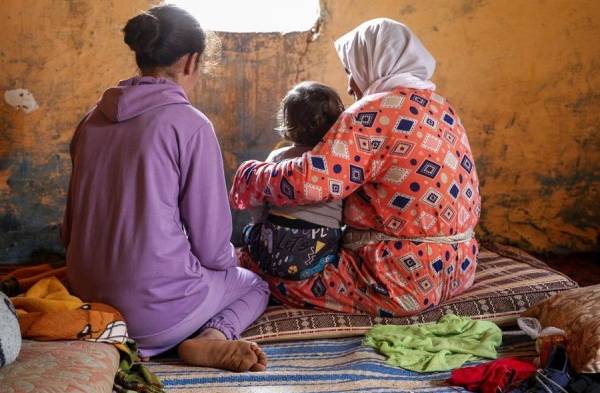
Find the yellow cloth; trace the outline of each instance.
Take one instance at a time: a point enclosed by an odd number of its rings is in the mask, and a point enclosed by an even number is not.
[[[13,297],[12,300],[15,307],[19,313],[28,312],[47,312],[67,310],[74,310],[80,308],[84,303],[78,298],[69,294],[68,290],[64,286],[55,276],[41,279],[28,290],[23,296]]]
[[[67,289],[57,277],[48,277],[40,280],[32,286],[24,295],[11,298],[17,311],[21,332],[24,338],[39,340],[79,340],[98,341],[112,343],[123,343],[127,340],[126,326],[120,313],[115,309],[107,305],[96,303],[84,303],[78,298],[69,294]]]
[[[135,343],[127,335],[127,327],[121,314],[111,306],[99,303],[85,303],[78,298],[69,294],[67,289],[60,279],[66,277],[65,268],[53,269],[49,264],[19,269],[6,277],[12,278],[11,288],[15,289],[14,281],[16,280],[16,290],[29,288],[24,294],[11,298],[15,306],[23,338],[43,341],[48,340],[82,340],[114,344],[121,357],[119,369],[115,378],[113,390],[123,392],[164,393],[160,379],[140,364]],[[55,272],[56,276],[51,275]]]

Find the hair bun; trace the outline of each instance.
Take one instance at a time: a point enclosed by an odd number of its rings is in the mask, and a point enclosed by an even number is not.
[[[125,43],[136,53],[143,53],[151,58],[160,34],[160,23],[158,18],[147,12],[143,12],[129,20],[123,30]]]
[[[137,65],[143,71],[170,66],[183,56],[194,53],[203,54],[206,43],[206,36],[196,19],[188,12],[172,4],[166,4],[153,7],[146,11],[139,14],[128,20],[123,30],[125,43],[134,51]]]

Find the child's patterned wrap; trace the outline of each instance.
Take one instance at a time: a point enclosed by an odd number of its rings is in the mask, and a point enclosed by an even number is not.
[[[288,219],[272,215],[263,223],[248,225],[244,230],[244,241],[251,255],[259,264],[262,272],[271,276],[283,278],[289,280],[303,280],[321,272],[328,263],[337,263],[338,258],[337,254],[342,234],[341,229],[321,226],[298,219]]]
[[[15,361],[19,353],[21,346],[21,336],[20,329],[15,309],[10,300],[4,293],[0,292],[0,368]]]

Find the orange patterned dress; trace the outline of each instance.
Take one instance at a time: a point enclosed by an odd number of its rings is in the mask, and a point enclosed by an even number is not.
[[[229,198],[234,208],[245,209],[267,203],[275,205],[306,204],[344,198],[344,223],[353,228],[374,230],[403,240],[389,240],[363,246],[354,251],[343,249],[337,262],[326,266],[323,272],[302,281],[289,281],[264,275],[246,253],[241,254],[241,263],[259,273],[269,282],[273,296],[284,304],[300,307],[310,307],[352,313],[359,312],[382,316],[404,316],[416,314],[464,291],[472,285],[477,264],[478,244],[474,238],[458,244],[419,242],[417,238],[447,236],[465,233],[475,228],[480,215],[479,183],[467,135],[458,116],[447,100],[433,91],[398,88],[393,91],[369,95],[354,104],[344,112],[322,141],[311,151],[298,158],[274,164],[255,161],[244,162],[237,171]]]

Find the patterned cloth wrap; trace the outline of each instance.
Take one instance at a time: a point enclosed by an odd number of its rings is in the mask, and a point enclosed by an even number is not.
[[[292,219],[276,215],[269,215],[265,223],[250,224],[244,228],[244,241],[253,259],[258,262],[261,270],[268,275],[289,280],[303,280],[323,271],[326,265],[330,263],[336,263],[338,259],[337,255],[342,232],[339,228],[329,228],[298,219]]]

